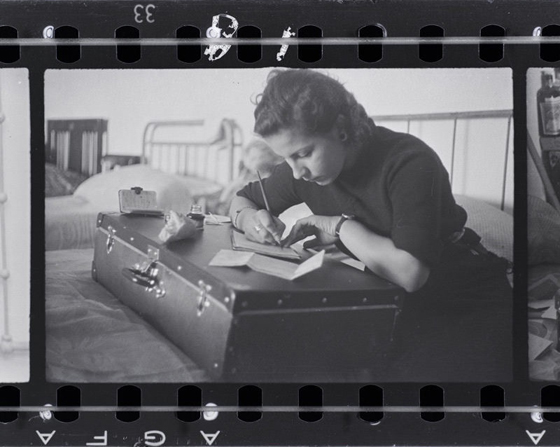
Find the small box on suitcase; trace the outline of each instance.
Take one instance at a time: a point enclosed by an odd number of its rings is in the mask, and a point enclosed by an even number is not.
[[[371,380],[367,373],[377,366],[391,339],[404,294],[403,290],[372,274],[360,271],[336,261],[326,261],[322,268],[296,280],[290,281],[255,272],[247,268],[212,267],[207,265],[220,249],[231,248],[231,225],[207,225],[192,238],[163,246],[156,237],[164,224],[160,217],[117,214],[99,214],[95,243],[95,252],[92,273],[94,278],[166,336],[215,379],[229,382],[250,381],[255,382],[352,381]]]

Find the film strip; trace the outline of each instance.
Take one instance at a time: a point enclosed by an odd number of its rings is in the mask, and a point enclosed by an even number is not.
[[[320,445],[557,445],[560,433],[560,359],[558,337],[560,298],[560,28],[558,6],[534,1],[273,2],[253,1],[237,2],[0,2],[0,301],[2,308],[0,367],[0,444],[13,446]],[[299,239],[312,235],[330,249],[304,250]],[[283,229],[283,245],[298,239],[292,251],[272,240]],[[259,253],[228,249],[248,246]]]

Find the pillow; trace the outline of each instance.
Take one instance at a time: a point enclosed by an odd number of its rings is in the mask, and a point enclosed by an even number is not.
[[[100,211],[119,211],[118,190],[139,186],[146,190],[156,191],[158,206],[165,210],[173,210],[182,213],[188,213],[193,202],[192,197],[188,189],[178,176],[162,172],[143,165],[133,165],[120,168],[120,169],[94,175],[81,184],[74,193],[75,197],[82,198],[86,200]]]
[[[528,238],[528,258],[529,265],[535,265],[549,263],[560,264],[560,214],[550,205],[541,199],[534,196],[529,195],[527,204],[528,216],[527,226]]]
[[[508,259],[511,263],[513,260],[513,220],[512,216],[489,204],[479,199],[475,199],[460,195],[455,196],[457,204],[464,208],[468,216],[466,226],[474,230],[482,239],[482,243],[485,248],[499,256]]]

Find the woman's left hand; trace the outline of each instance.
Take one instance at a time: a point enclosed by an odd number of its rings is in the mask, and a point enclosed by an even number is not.
[[[315,239],[304,242],[304,248],[308,248],[331,245],[335,243],[337,239],[335,232],[336,226],[340,218],[339,216],[319,216],[313,215],[301,219],[296,222],[292,228],[289,235],[285,239],[281,241],[281,245],[285,247],[289,246],[297,242],[310,236],[315,236]]]

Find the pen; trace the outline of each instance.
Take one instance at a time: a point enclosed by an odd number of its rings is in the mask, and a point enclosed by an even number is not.
[[[258,180],[259,178],[259,183],[262,195],[265,203],[266,209],[270,214],[270,208],[265,191],[261,176],[260,177],[260,173],[257,169]],[[280,244],[280,239],[278,235],[273,235],[275,240],[277,244]]]
[[[270,209],[266,194],[264,188],[261,176],[260,175],[259,171],[257,171],[260,187],[265,204],[267,210],[270,214]]]

